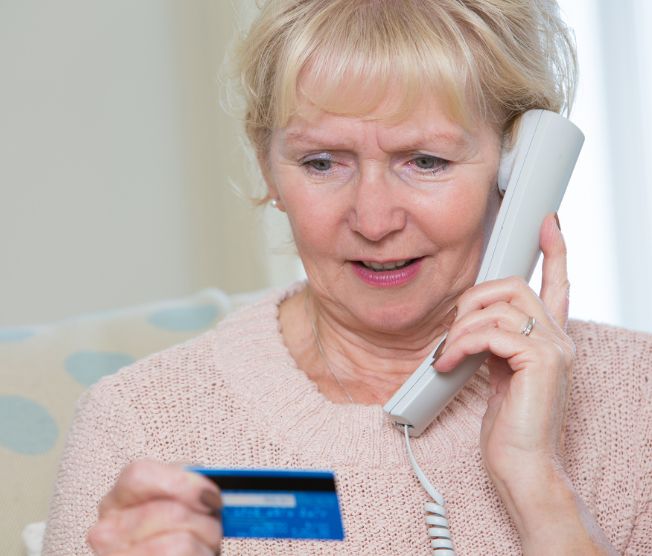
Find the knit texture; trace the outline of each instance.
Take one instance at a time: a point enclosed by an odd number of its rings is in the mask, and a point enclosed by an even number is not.
[[[96,519],[98,502],[112,486],[121,469],[132,460],[146,456],[169,462],[182,461],[217,467],[332,469],[336,474],[346,537],[343,542],[224,539],[223,555],[375,554],[430,555],[423,505],[427,497],[414,476],[406,455],[403,434],[388,421],[380,405],[335,404],[326,399],[295,363],[283,342],[278,319],[278,304],[293,291],[278,292],[225,318],[216,328],[188,342],[146,358],[101,381],[81,398],[61,464],[51,506],[44,548],[44,556],[91,555],[84,538]],[[652,555],[652,411],[651,402],[652,336],[590,323],[571,322],[568,330],[578,349],[567,422],[565,466],[574,486],[620,554]],[[423,435],[412,442],[414,453],[430,480],[446,497],[454,543],[459,555],[519,555],[519,537],[483,466],[479,446],[480,426],[489,391],[487,370],[482,368]]]

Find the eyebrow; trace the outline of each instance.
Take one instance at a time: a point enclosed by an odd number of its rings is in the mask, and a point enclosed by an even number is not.
[[[333,148],[345,148],[345,144],[338,140],[333,141],[329,138],[324,137],[304,131],[300,131],[290,131],[285,134],[285,142],[295,144],[295,143],[311,145],[319,145],[321,146],[328,145]]]
[[[466,133],[462,134],[450,132],[439,132],[409,137],[404,144],[399,144],[398,148],[393,146],[392,150],[404,151],[417,150],[425,145],[444,145],[452,147],[456,149],[465,149],[469,148],[471,143],[470,139]],[[287,132],[285,136],[286,143],[296,144],[297,143],[304,144],[308,146],[316,146],[327,147],[333,150],[346,150],[350,145],[338,139],[332,140],[332,137],[322,137],[309,131],[301,130],[293,130]]]

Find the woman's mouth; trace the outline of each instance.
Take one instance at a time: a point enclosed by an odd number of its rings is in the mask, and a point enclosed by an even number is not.
[[[395,287],[404,285],[414,279],[418,273],[421,265],[422,257],[418,258],[398,260],[382,262],[376,261],[353,261],[353,268],[357,276],[367,284],[377,287]]]
[[[407,259],[400,261],[396,261],[385,263],[372,262],[362,261],[358,262],[370,270],[377,271],[395,270],[404,267],[415,261],[417,259]]]

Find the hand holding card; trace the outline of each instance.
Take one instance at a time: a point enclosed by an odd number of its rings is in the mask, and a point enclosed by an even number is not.
[[[174,553],[179,555],[192,554],[214,554],[221,546],[222,532],[219,520],[215,517],[221,503],[219,491],[212,482],[196,474],[185,471],[178,465],[167,464],[150,460],[139,460],[130,464],[123,469],[113,487],[102,500],[99,507],[99,518],[88,534],[88,542],[95,553],[103,556]]]

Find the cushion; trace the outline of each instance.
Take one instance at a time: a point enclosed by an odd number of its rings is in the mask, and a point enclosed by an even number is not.
[[[84,390],[103,376],[110,374],[140,358],[191,338],[211,327],[230,310],[260,296],[263,292],[230,296],[217,289],[208,289],[186,298],[69,319],[52,325],[14,328],[0,328],[0,477],[0,554],[25,554],[21,534],[27,523],[45,520],[60,455],[77,399]]]

